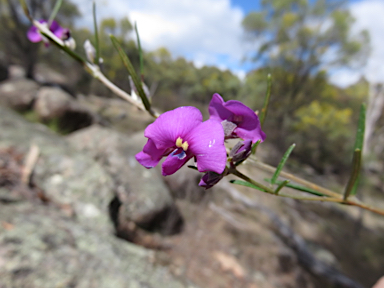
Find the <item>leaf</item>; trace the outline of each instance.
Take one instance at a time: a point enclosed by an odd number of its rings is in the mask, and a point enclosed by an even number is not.
[[[100,55],[99,37],[98,36],[98,28],[96,14],[96,4],[94,0],[93,3],[93,21],[94,25],[95,43],[96,57],[95,61],[96,65],[99,65]]]
[[[194,170],[198,170],[197,167],[190,165],[187,166],[187,167]]]
[[[123,50],[117,39],[112,35],[110,35],[112,42],[119,54],[119,55],[132,78],[138,92],[138,93],[142,100],[145,108],[147,111],[151,112],[151,109],[150,104],[144,92],[142,85],[142,83],[138,77],[131,62]]]
[[[345,190],[343,199],[346,200],[351,193],[357,185],[361,166],[361,151],[360,149],[356,149],[354,153],[354,154],[352,162],[352,171],[347,186]]]
[[[53,9],[49,18],[48,22],[48,26],[50,26],[50,25],[56,16],[62,4],[63,0],[57,0]]]
[[[40,32],[42,35],[51,41],[51,43],[55,44],[58,47],[63,50],[73,58],[79,62],[83,65],[87,62],[84,58],[66,46],[62,46],[57,43],[47,34],[43,32]]]
[[[358,123],[358,128],[356,134],[355,144],[354,146],[355,152],[357,148],[358,149],[362,152],[363,151],[363,147],[365,130],[366,110],[366,105],[364,102],[361,106],[359,118]],[[360,175],[360,169],[359,167],[357,173],[358,173],[357,178],[354,180],[354,184],[350,191],[350,195],[356,195],[357,191],[357,187],[359,183]],[[353,158],[352,162],[354,167],[355,160]],[[361,167],[361,152],[360,155],[360,164],[359,164]],[[354,170],[352,170],[352,171],[351,178],[352,176]],[[345,193],[344,196],[345,198]]]
[[[278,194],[281,189],[286,186],[287,186],[287,184],[291,181],[287,180],[283,180],[285,181],[281,181],[279,185],[274,192],[276,194]]]
[[[296,144],[292,144],[285,153],[282,158],[271,180],[271,184],[273,185],[275,184],[278,177],[289,156],[294,148],[295,148]]]
[[[144,73],[143,59],[143,55],[141,45],[140,39],[137,26],[136,21],[135,24],[135,31],[136,33],[138,46],[139,52],[140,69],[141,77],[143,77]]]
[[[22,6],[24,13],[28,18],[31,22],[33,22],[33,18],[31,16],[27,5],[25,1],[26,0],[19,0],[21,6]]]
[[[230,180],[229,182],[233,184],[235,184],[244,186],[259,190],[263,192],[267,192],[265,190],[251,183],[245,181],[237,180]]]
[[[266,97],[265,98],[263,107],[261,111],[259,119],[260,119],[260,124],[262,127],[266,117],[269,104],[271,92],[272,79],[271,74],[268,74],[267,79],[268,82],[267,87]]]
[[[354,146],[354,150],[358,149],[362,151],[363,150],[363,146],[365,129],[366,108],[366,106],[364,102],[361,106],[359,118],[358,123],[358,127],[356,135],[355,145]]]
[[[300,191],[308,193],[313,195],[320,196],[328,196],[323,194],[322,193],[312,189],[308,188],[304,186],[299,185],[291,183],[287,183],[285,186],[289,188],[291,188]],[[276,184],[280,185],[285,181],[276,181]],[[271,179],[263,179],[267,182],[271,183]]]
[[[251,149],[251,153],[253,156],[256,152],[258,146],[261,142],[261,140],[259,140],[253,144]]]

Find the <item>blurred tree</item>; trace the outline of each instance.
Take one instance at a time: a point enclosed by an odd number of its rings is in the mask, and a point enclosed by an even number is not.
[[[26,38],[26,33],[31,24],[22,11],[19,0],[0,0],[0,37],[2,40],[0,43],[0,48],[7,56],[9,63],[15,63],[24,66],[26,70],[26,74],[28,78],[33,78],[33,72],[35,64],[37,60],[38,50],[40,45],[32,43]],[[48,19],[51,12],[55,4],[56,0],[32,0],[27,1],[31,14],[37,19]],[[62,26],[69,27],[73,24],[74,19],[80,15],[76,5],[69,1],[63,1],[62,7],[56,17]]]
[[[299,133],[296,123],[298,115],[294,112],[302,107],[312,107],[314,100],[325,101],[338,109],[342,109],[339,97],[340,90],[329,85],[327,81],[327,70],[339,67],[355,68],[364,63],[369,51],[369,34],[365,31],[350,33],[354,20],[346,6],[346,0],[261,0],[262,8],[260,12],[251,12],[244,18],[242,23],[247,39],[255,45],[255,52],[249,56],[261,69],[266,80],[267,73],[271,73],[273,78],[272,96],[270,106],[271,112],[265,124],[265,129],[269,131],[268,136],[282,151],[286,149],[293,136]],[[323,112],[328,113],[331,109],[319,104]],[[259,78],[254,75],[249,77]]]
[[[309,95],[301,94],[309,85],[320,84],[308,80],[320,76],[319,81],[324,83],[325,78],[322,71],[341,66],[353,66],[360,65],[366,59],[367,53],[368,34],[365,30],[352,36],[350,32],[354,19],[345,7],[345,1],[337,0],[317,0],[313,1],[305,0],[262,0],[262,12],[252,12],[245,17],[242,24],[249,40],[253,41],[257,48],[251,59],[264,67],[268,67],[273,74],[274,83],[279,83],[279,87],[275,87],[275,100],[281,102],[285,113],[281,113],[286,117],[281,117],[281,123],[298,107],[309,103],[314,99],[308,99]]]

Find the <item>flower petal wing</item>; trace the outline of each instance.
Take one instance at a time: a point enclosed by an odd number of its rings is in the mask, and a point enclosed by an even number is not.
[[[190,151],[196,156],[197,162],[197,167],[200,172],[204,172],[211,171],[221,174],[224,170],[226,166],[226,161],[227,157],[226,153],[226,149],[224,145],[224,132],[221,123],[215,120],[210,119],[202,123],[192,130],[186,139],[188,142]]]
[[[225,108],[225,103],[221,96],[219,94],[215,93],[212,97],[212,98],[209,105],[209,109],[210,119],[212,119],[218,121],[230,120],[232,114],[229,110]]]
[[[194,128],[199,125],[202,121],[202,114],[197,108],[189,106],[180,107],[170,111],[164,113],[157,118],[155,122],[151,124],[146,128],[144,133],[145,137],[152,139],[158,149],[163,149],[173,147],[178,137],[180,137],[184,140],[185,136]]]
[[[236,135],[244,140],[251,139],[253,143],[259,140],[264,141],[265,137],[265,133],[261,129],[260,121],[258,117],[253,110],[246,106],[242,103],[235,100],[231,100],[225,103],[225,107],[235,115],[231,121],[234,121],[238,126],[235,130]]]
[[[265,139],[266,138],[266,134],[262,131],[260,126],[258,126],[251,130],[243,129],[245,128],[238,127],[235,129],[235,133],[238,137],[243,139],[245,140],[249,139],[252,140],[252,143],[256,143],[260,139],[262,143]]]

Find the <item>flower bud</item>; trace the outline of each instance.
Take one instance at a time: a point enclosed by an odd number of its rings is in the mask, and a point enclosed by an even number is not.
[[[252,140],[249,139],[244,141],[239,141],[232,149],[229,154],[229,156],[231,160],[231,162],[235,163],[241,161],[243,161],[249,157],[251,153],[252,149]]]
[[[86,54],[87,60],[93,64],[96,56],[96,51],[94,47],[88,39],[84,42],[83,46]]]
[[[227,175],[228,175],[228,171],[227,166],[221,174],[220,174],[210,171],[204,174],[200,181],[198,185],[205,188],[206,189],[208,189],[212,187],[218,183],[221,179]]]

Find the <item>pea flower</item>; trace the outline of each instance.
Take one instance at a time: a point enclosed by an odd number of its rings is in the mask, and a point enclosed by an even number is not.
[[[210,119],[218,121],[222,123],[224,130],[226,139],[233,138],[241,138],[245,140],[250,139],[254,143],[259,140],[264,141],[265,137],[265,133],[261,129],[260,121],[254,111],[239,101],[231,100],[225,102],[219,94],[215,93],[213,96],[209,106]]]
[[[224,134],[223,129],[219,122],[213,120],[209,120],[202,122],[203,117],[200,111],[196,107],[184,106],[164,113],[157,118],[154,123],[150,124],[145,130],[144,134],[148,139],[142,151],[136,154],[137,161],[146,168],[153,168],[158,164],[162,157],[167,157],[162,165],[162,174],[165,176],[173,174],[185,164],[190,158],[195,157],[197,164],[197,169],[201,172],[211,171],[221,174],[224,170],[226,166],[226,150],[224,144]]]
[[[54,35],[63,40],[65,40],[70,37],[69,34],[69,30],[66,28],[61,27],[56,21],[52,21],[50,25],[49,29]],[[27,35],[28,39],[32,42],[36,43],[42,41],[44,41],[47,45],[48,41],[45,37],[43,37],[36,26],[33,26],[28,30]],[[40,23],[47,25],[48,23],[47,21],[42,19],[43,20],[39,20]]]

